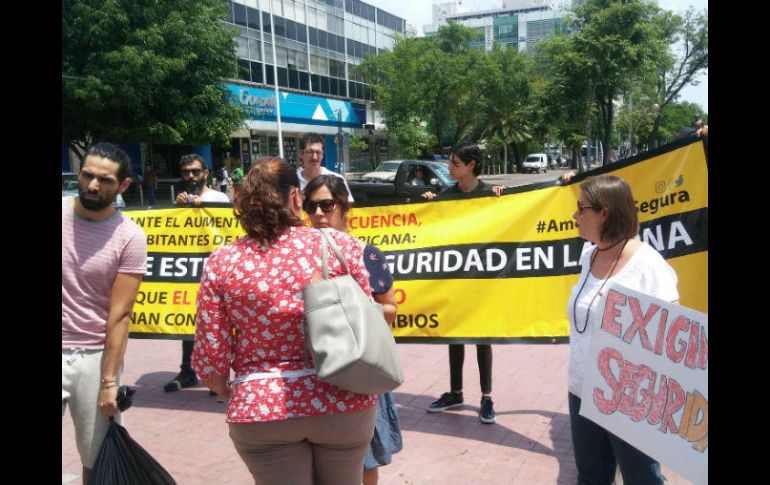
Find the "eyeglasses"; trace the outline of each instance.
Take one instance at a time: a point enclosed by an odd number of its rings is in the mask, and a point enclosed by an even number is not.
[[[304,152],[306,155],[311,156],[315,155],[321,157],[323,156],[324,152],[323,150],[315,150],[305,149]]]
[[[599,210],[600,210],[600,208],[595,206],[581,206],[581,205],[578,201],[577,206],[577,210],[580,215],[583,215],[584,210],[588,209]]]
[[[198,168],[194,168],[196,169],[182,169],[181,172],[182,176],[188,176],[190,175],[197,176],[201,174],[203,170]]]
[[[336,201],[333,199],[327,199],[318,201],[305,200],[303,203],[303,210],[309,214],[314,214],[319,206],[323,213],[331,213],[335,209],[336,205]]]

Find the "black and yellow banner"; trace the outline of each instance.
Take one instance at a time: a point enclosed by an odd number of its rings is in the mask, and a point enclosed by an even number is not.
[[[688,140],[577,176],[570,185],[562,186],[549,182],[507,189],[501,197],[481,197],[356,208],[350,210],[350,233],[381,248],[393,271],[399,312],[392,331],[400,342],[437,343],[501,343],[521,341],[565,342],[568,335],[567,300],[580,272],[578,262],[585,241],[578,237],[573,218],[581,180],[588,176],[610,172],[627,180],[633,189],[641,225],[640,237],[660,252],[677,272],[682,305],[708,313],[708,172],[703,141]],[[188,338],[194,333],[195,298],[197,286],[207,255],[215,248],[244,234],[228,206],[134,211],[125,212],[147,233],[149,250],[148,270],[135,306],[131,329],[131,337]]]

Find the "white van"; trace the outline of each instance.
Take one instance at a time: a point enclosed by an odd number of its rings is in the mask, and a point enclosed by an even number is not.
[[[525,172],[535,172],[539,173],[541,169],[546,174],[548,167],[548,158],[546,154],[542,153],[537,153],[533,154],[529,154],[526,158],[522,165],[522,170]]]

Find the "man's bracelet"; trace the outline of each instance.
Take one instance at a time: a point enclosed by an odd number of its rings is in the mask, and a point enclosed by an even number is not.
[[[115,382],[110,382],[112,383],[103,384],[101,387],[101,389],[107,389],[115,387],[117,387],[117,383]]]

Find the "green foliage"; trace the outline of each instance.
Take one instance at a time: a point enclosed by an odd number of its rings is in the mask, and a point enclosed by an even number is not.
[[[477,35],[475,31],[453,22],[446,26],[442,26],[435,37],[398,39],[392,51],[368,58],[356,69],[373,85],[377,107],[382,112],[396,146],[401,147],[403,156],[413,156],[421,146],[431,147],[430,140],[441,146],[451,146],[464,141],[477,142],[486,137],[497,137],[509,144],[531,138],[531,126],[536,118],[537,108],[531,105],[529,74],[532,68],[532,62],[514,49],[496,49],[488,53],[468,45]]]
[[[663,108],[661,116],[660,132],[661,142],[666,143],[674,140],[681,129],[687,127],[693,127],[693,122],[696,114],[704,115],[703,110],[701,106],[695,103],[685,102],[680,103],[670,103]],[[707,122],[707,116],[703,116],[704,122]]]
[[[538,43],[533,51],[524,54],[497,46],[489,53],[477,47],[478,32],[453,22],[441,27],[434,37],[398,39],[392,51],[368,58],[356,69],[373,85],[377,108],[382,112],[395,145],[413,154],[423,146],[432,147],[427,132],[439,146],[450,146],[462,141],[486,141],[488,149],[505,158],[531,150],[540,150],[545,142],[561,144],[572,150],[579,150],[584,142],[602,139],[607,157],[611,148],[626,141],[628,126],[632,127],[637,141],[647,140],[655,129],[655,104],[662,106],[661,116],[667,111],[657,92],[661,83],[661,69],[665,67],[669,79],[678,63],[672,44],[690,39],[688,67],[707,66],[707,15],[692,13],[689,29],[687,20],[641,0],[585,0],[574,3],[572,14],[552,38]],[[616,109],[619,100],[634,99],[631,108]],[[682,86],[694,83],[690,78],[680,78]]]
[[[708,68],[708,11],[697,12],[691,8],[686,11],[684,17],[662,10],[654,20],[657,34],[661,41],[671,49],[667,56],[660,56],[655,66],[655,101],[660,107],[650,137],[650,141],[653,146],[657,146],[661,138],[667,138],[661,124],[663,114],[667,105],[675,101],[684,87],[688,85],[697,85],[696,76]]]
[[[227,144],[230,133],[243,122],[245,111],[228,101],[229,93],[222,84],[223,80],[233,76],[236,68],[234,30],[226,28],[219,20],[227,14],[227,3],[220,0],[183,1],[179,0],[62,0],[62,123],[63,141],[68,141],[79,152],[94,140],[129,141],[149,141],[161,143],[202,143]]]
[[[367,150],[369,146],[366,140],[362,136],[356,135],[352,135],[349,140],[349,151],[351,156],[355,156]]]

